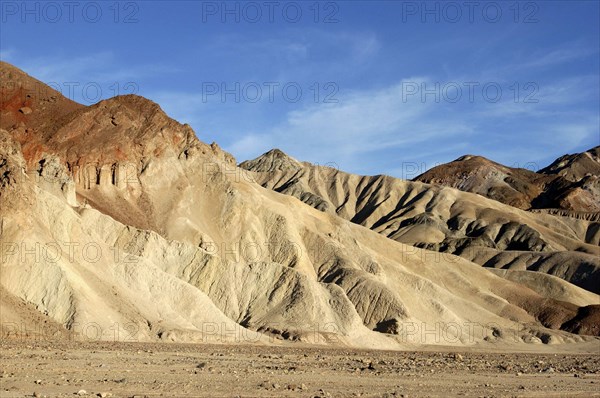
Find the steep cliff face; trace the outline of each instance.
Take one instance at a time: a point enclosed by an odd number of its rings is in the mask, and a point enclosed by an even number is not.
[[[141,228],[159,231],[167,221],[161,212],[142,189],[140,179],[145,178],[152,173],[157,165],[166,167],[158,171],[174,181],[181,170],[177,163],[161,162],[165,159],[183,159],[201,158],[207,164],[202,170],[210,170],[212,164],[235,167],[235,159],[215,144],[209,145],[200,142],[189,125],[182,125],[167,117],[157,104],[138,96],[125,96],[114,98],[73,113],[57,131],[47,145],[54,154],[58,154],[72,173],[78,197],[118,220]],[[177,195],[179,187],[164,186],[165,195]]]
[[[190,128],[168,118],[156,104],[139,97],[126,95],[67,113],[54,127],[24,139],[18,127],[4,133],[0,162],[3,177],[0,237],[2,241],[0,284],[10,297],[23,300],[77,335],[94,332],[101,339],[274,342],[285,340],[382,348],[398,348],[411,344],[464,344],[509,342],[574,342],[593,339],[561,331],[562,326],[573,320],[585,325],[587,318],[578,311],[586,296],[576,295],[577,304],[568,302],[570,294],[562,292],[561,301],[544,296],[521,284],[498,277],[470,261],[448,254],[430,258],[435,253],[402,244],[330,213],[319,211],[293,198],[265,189],[252,180],[253,174],[235,167],[235,160],[216,146],[201,143]],[[277,152],[268,167],[281,168],[289,164]],[[30,198],[21,203],[19,195]]]

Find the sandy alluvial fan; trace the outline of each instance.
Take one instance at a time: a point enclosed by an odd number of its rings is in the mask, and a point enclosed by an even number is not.
[[[155,103],[137,96],[116,97],[88,107],[74,103],[9,64],[1,63],[0,188],[1,312],[4,335],[36,334],[53,325],[79,338],[161,341],[238,341],[285,344],[289,341],[394,349],[416,344],[485,344],[501,346],[538,343],[571,343],[597,341],[599,320],[598,271],[598,223],[594,219],[532,213],[458,189],[381,177],[363,177],[313,167],[276,152],[237,168],[235,159],[216,145],[200,142],[192,129],[169,118]],[[510,268],[493,272],[479,264]],[[542,270],[555,276],[523,270]]]

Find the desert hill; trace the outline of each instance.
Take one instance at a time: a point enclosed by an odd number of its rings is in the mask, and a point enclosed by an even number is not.
[[[558,159],[551,165],[537,172],[524,169],[507,167],[479,156],[464,156],[452,162],[432,168],[414,179],[414,181],[443,185],[478,194],[524,210],[537,209],[560,209],[572,212],[583,212],[600,214],[600,163],[598,153],[600,146],[576,155],[567,155]]]
[[[561,281],[547,280],[545,289],[537,291],[520,282],[499,276],[464,258],[417,248],[391,239],[356,222],[359,218],[370,219],[367,211],[357,213],[354,198],[348,197],[346,212],[319,211],[294,198],[262,187],[249,177],[257,174],[236,167],[235,159],[217,146],[201,142],[190,127],[170,119],[157,104],[137,96],[116,97],[85,108],[57,99],[56,117],[45,119],[44,110],[35,106],[37,98],[6,97],[2,90],[2,116],[31,104],[25,118],[5,124],[0,132],[0,226],[2,315],[32,319],[31,310],[82,338],[200,342],[210,341],[282,344],[293,341],[361,347],[395,349],[424,343],[461,345],[482,344],[571,343],[595,340],[598,296]],[[517,233],[542,253],[578,251],[593,260],[598,237],[588,232],[586,221],[531,214],[511,208],[513,220],[527,215],[539,230],[530,231],[519,224],[502,233],[503,245],[513,242]],[[466,209],[458,213],[485,221],[505,212],[504,205],[490,200],[490,210],[475,206],[480,197],[448,188],[410,182],[415,186],[407,191],[389,190],[388,196],[400,195],[413,202],[415,214],[423,203],[448,217],[454,206]],[[298,165],[279,155],[263,166],[296,174]],[[2,76],[17,76],[23,85],[34,81],[8,64],[1,64]],[[376,215],[386,211],[373,197],[360,207]],[[394,181],[381,177],[370,185],[396,186]],[[455,217],[459,231],[472,222]],[[348,193],[332,191],[331,198]],[[349,183],[360,177],[345,175]],[[346,217],[353,210],[357,218],[351,220]]]
[[[299,162],[278,150],[272,150],[254,160],[241,163],[240,167],[248,170],[255,181],[265,187],[294,197],[326,213],[333,214],[371,229],[399,242],[440,252],[456,254],[487,267],[525,269],[550,273],[596,293],[600,292],[600,263],[598,259],[600,238],[600,225],[597,221],[529,212],[474,194],[443,186],[401,180],[386,176],[357,176],[336,169]]]
[[[38,80],[28,75],[21,70],[5,62],[0,61],[0,108],[1,112],[0,123],[0,128],[14,131],[22,141],[34,138],[39,141],[51,134],[56,127],[62,124],[61,118],[75,111],[85,107],[65,97],[60,93]]]
[[[550,165],[538,171],[538,173],[553,175],[559,175],[570,181],[576,182],[588,176],[600,176],[600,146],[595,147],[582,153],[565,155],[557,159]]]

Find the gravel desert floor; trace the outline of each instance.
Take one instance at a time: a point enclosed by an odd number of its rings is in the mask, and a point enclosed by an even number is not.
[[[503,353],[461,348],[430,347],[419,351],[374,351],[293,346],[221,345],[134,343],[25,342],[2,340],[0,344],[0,397],[74,397],[78,396],[111,397],[283,397],[421,397],[473,396],[502,397],[600,397],[600,346],[592,353],[560,352],[550,347],[543,347],[547,352]]]

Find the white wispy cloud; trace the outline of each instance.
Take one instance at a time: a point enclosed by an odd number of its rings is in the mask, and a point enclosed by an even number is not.
[[[598,49],[596,49],[579,45],[573,46],[566,46],[546,52],[539,51],[531,54],[528,60],[520,64],[520,68],[542,68],[583,59],[598,53]]]
[[[514,53],[506,58],[506,62],[495,65],[488,65],[488,67],[480,70],[480,74],[478,78],[485,78],[513,80],[523,76],[532,76],[536,78],[553,67],[559,67],[572,62],[583,62],[592,57],[596,57],[600,51],[596,46],[592,46],[588,43],[584,41],[575,41],[571,42],[558,44],[550,48],[544,48],[533,51],[520,50],[514,49]]]
[[[337,104],[314,104],[289,112],[284,122],[266,131],[246,134],[240,140],[226,147],[241,159],[253,157],[269,149],[275,143],[284,148],[293,149],[293,155],[299,158],[318,162],[333,161],[357,165],[365,154],[372,154],[392,148],[417,144],[470,133],[470,129],[467,125],[447,116],[431,117],[440,105],[418,99],[406,100],[402,93],[404,83],[423,82],[425,78],[417,77],[377,90],[354,91],[348,94]]]
[[[46,57],[22,57],[18,52],[14,52],[8,61],[15,64],[18,67],[25,70],[29,74],[43,81],[49,81],[66,82],[75,81],[85,75],[88,80],[92,78],[88,75],[93,71],[107,66],[114,62],[114,55],[110,52],[102,52],[73,57],[58,56]]]
[[[261,35],[246,36],[233,32],[221,35],[211,42],[199,45],[194,51],[203,54],[210,54],[212,58],[218,62],[223,60],[225,69],[235,70],[237,80],[253,80],[253,70],[260,69],[261,73],[275,81],[297,81],[307,79],[320,79],[324,76],[340,79],[355,72],[359,67],[366,65],[378,55],[382,49],[382,45],[376,34],[370,31],[333,31],[315,28],[288,28],[277,37]],[[238,68],[236,64],[230,64],[231,59],[243,60],[244,65],[248,65],[247,70]]]
[[[339,104],[314,104],[288,112],[284,122],[263,131],[243,134],[238,141],[225,147],[241,160],[252,158],[276,146],[289,151],[297,158],[317,162],[330,161],[345,165],[355,172],[382,172],[396,176],[399,169],[392,167],[377,170],[368,166],[382,157],[389,157],[391,151],[401,158],[425,163],[428,169],[441,160],[448,161],[456,158],[462,152],[480,154],[510,165],[528,162],[542,162],[548,154],[574,149],[598,136],[599,115],[576,106],[576,102],[593,100],[594,91],[590,89],[590,78],[579,76],[554,82],[536,104],[516,103],[511,95],[496,104],[480,100],[462,106],[429,100],[423,102],[420,96],[411,97],[407,102],[401,92],[404,83],[425,83],[429,88],[433,86],[431,79],[422,77],[406,79],[394,85],[376,90],[355,91],[345,95]],[[521,152],[506,143],[515,140],[519,141]]]

